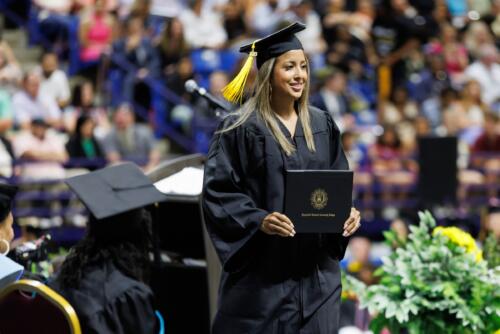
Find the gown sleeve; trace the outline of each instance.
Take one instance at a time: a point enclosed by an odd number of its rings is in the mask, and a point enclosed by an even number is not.
[[[246,145],[246,133],[242,125],[235,129],[214,135],[205,165],[204,188],[202,199],[202,204],[208,232],[212,240],[224,270],[230,272],[239,270],[246,264],[251,254],[251,245],[262,221],[269,212],[258,208],[255,202],[247,193],[244,181],[248,171],[250,159],[254,159]]]
[[[349,168],[348,162],[341,144],[341,140],[340,131],[331,116],[329,112],[325,112],[327,119],[330,136],[330,168],[336,170],[348,170]],[[327,234],[326,236],[328,248],[331,256],[339,260],[343,260],[350,237],[344,237],[340,234],[336,233],[337,234]]]
[[[158,333],[157,319],[155,314],[153,296],[151,290],[141,286],[134,286],[123,293],[112,301],[110,301],[103,311],[95,314],[85,323],[85,333],[104,333],[127,334],[138,333],[149,334]]]

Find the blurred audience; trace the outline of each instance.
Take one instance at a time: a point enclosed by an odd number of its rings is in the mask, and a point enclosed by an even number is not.
[[[469,63],[467,51],[464,45],[458,41],[456,28],[449,24],[443,24],[441,28],[441,43],[442,53],[444,58],[446,69],[452,80],[455,85],[459,84],[463,82],[463,73]]]
[[[145,34],[143,17],[138,16],[132,16],[127,19],[125,26],[126,28],[125,36],[117,41],[113,45],[112,56],[119,61],[126,61],[128,66],[133,66],[125,70],[118,66],[117,68],[122,72],[123,80],[123,95],[126,102],[132,103],[135,101],[141,102],[141,106],[149,110],[151,100],[149,87],[143,83],[146,79],[158,76],[161,72],[159,58],[150,38]]]
[[[350,101],[347,95],[347,79],[345,73],[334,68],[327,76],[324,82],[317,93],[313,94],[310,99],[311,104],[321,109],[329,112],[341,130],[342,129],[352,127],[354,121],[351,114]]]
[[[3,25],[0,24],[0,51],[4,56],[6,59],[6,63],[15,65],[19,66],[19,63],[9,43],[5,40],[3,36],[4,32]]]
[[[107,9],[105,0],[96,0],[94,4],[86,11],[82,11],[80,15],[79,40],[80,44],[80,59],[85,62],[97,62],[105,52],[109,51],[116,29],[116,23],[114,18]]]
[[[480,52],[482,44],[493,44],[494,42],[493,37],[490,30],[488,26],[485,22],[481,21],[472,21],[468,26],[465,33],[464,39],[464,43],[469,53],[474,60],[480,58]]]
[[[43,95],[40,90],[41,77],[36,72],[32,71],[24,75],[23,82],[23,89],[13,95],[13,107],[16,125],[23,129],[29,129],[32,119],[42,119],[53,127],[59,128],[61,124],[61,111],[54,97],[49,95]]]
[[[467,68],[465,72],[468,77],[477,81],[480,85],[482,98],[485,103],[489,105],[499,101],[500,97],[500,64],[498,64],[498,51],[494,44],[484,44],[479,46],[478,53],[478,59]]]
[[[145,171],[148,171],[155,167],[160,161],[160,153],[156,141],[150,128],[145,125],[136,124],[134,113],[129,105],[125,104],[117,108],[113,116],[113,127],[108,135],[104,139],[103,145],[106,156],[110,163],[116,163],[123,160],[131,160],[142,166]]]
[[[110,123],[108,118],[107,109],[98,106],[96,100],[97,100],[93,83],[90,81],[85,81],[80,84],[74,86],[71,105],[64,109],[64,127],[67,133],[74,134],[76,124],[78,118],[83,115],[92,117],[96,125],[96,131],[95,135],[100,138],[102,138],[106,135],[110,128]]]
[[[39,22],[39,31],[45,40],[47,40],[53,44],[53,48],[61,52],[66,52],[69,38],[69,33],[71,22],[70,14],[73,6],[73,0],[33,0],[32,3],[36,8],[37,18]]]
[[[370,170],[370,168],[367,151],[366,147],[360,143],[355,133],[349,130],[343,131],[341,139],[343,148],[345,153],[351,170],[355,171],[353,181],[357,193],[355,194],[356,198],[363,200],[366,204],[373,200],[373,193],[372,189],[373,185],[373,176]],[[367,218],[373,218],[373,210],[364,210],[363,215]]]
[[[350,240],[349,245],[350,255],[349,262],[347,266],[347,272],[352,275],[356,277],[366,284],[369,285],[375,283],[375,278],[373,274],[375,267],[370,259],[371,243],[369,239],[365,237],[361,237],[357,236],[359,237],[354,237]]]
[[[465,84],[458,102],[452,104],[443,114],[443,125],[445,126],[448,135],[455,135],[468,144],[471,145],[480,133],[481,127],[484,123],[484,113],[488,110],[481,100],[481,90],[478,82],[474,80],[470,80]]]
[[[443,55],[432,47],[435,47],[433,45],[429,45],[426,55],[425,65],[416,73],[410,77],[409,84],[409,89],[416,102],[421,103],[425,103],[425,101],[438,97],[443,89],[453,86],[449,75],[445,67],[445,63]]]
[[[385,126],[382,135],[380,135],[375,144],[370,147],[368,153],[371,160],[374,175],[376,179],[381,185],[381,196],[385,203],[383,215],[385,219],[393,219],[397,217],[398,213],[397,206],[402,204],[394,201],[401,201],[407,198],[408,190],[404,187],[409,187],[415,183],[416,172],[418,171],[418,167],[416,163],[409,154],[405,152],[399,135],[394,127],[389,126]]]
[[[219,7],[222,7],[219,9],[223,17],[223,22],[224,28],[227,33],[227,45],[230,47],[237,44],[236,43],[241,40],[249,37],[249,29],[246,21],[245,20],[245,9],[249,1],[243,0],[229,0]]]
[[[66,162],[68,158],[63,140],[45,120],[41,118],[36,118],[29,122],[29,129],[20,133],[14,138],[13,145],[16,157],[24,161],[20,167],[20,177],[25,180],[61,180],[65,178],[65,172],[62,164]]]
[[[225,72],[221,71],[215,71],[210,74],[209,81],[208,92],[213,96],[217,98],[224,104],[225,100],[222,95],[222,91],[225,86],[229,83],[229,77]],[[212,107],[206,99],[201,97],[195,97],[193,101],[193,105],[195,109],[203,115],[211,119],[212,119],[216,116],[213,112]],[[227,103],[227,108],[231,108],[230,103]],[[191,119],[189,119],[189,123],[190,123]],[[185,124],[188,126],[189,124]]]
[[[10,60],[5,50],[0,47],[0,90],[7,92],[11,94],[18,90],[22,77],[22,72],[17,62]]]
[[[223,47],[227,40],[227,34],[218,13],[211,8],[203,6],[203,0],[192,0],[188,1],[189,7],[183,10],[178,18],[182,23],[184,30],[184,37],[186,41],[191,48],[207,48],[218,49]]]
[[[185,82],[190,79],[193,79],[195,74],[194,71],[193,64],[190,57],[186,55],[181,57],[178,62],[174,73],[166,77],[166,85],[170,90],[187,101],[191,100],[190,99],[190,95],[186,92],[185,87]]]
[[[71,159],[73,159],[73,166],[81,166],[90,170],[94,170],[100,167],[103,167],[104,163],[105,155],[101,147],[101,145],[94,135],[95,123],[91,116],[84,114],[77,119],[74,134],[71,136],[66,144],[66,149]]]
[[[407,120],[411,120],[415,119],[418,114],[418,107],[416,103],[412,101],[407,89],[403,86],[395,86],[390,101],[379,101],[379,124],[386,124],[395,125]]]
[[[47,52],[42,55],[41,66],[38,70],[41,79],[39,91],[39,94],[45,97],[56,101],[60,109],[63,108],[69,104],[70,100],[70,88],[67,76],[65,72],[59,68],[59,64],[57,54],[51,52]]]
[[[489,197],[494,198],[498,197],[500,190],[500,118],[496,115],[488,112],[485,116],[485,120],[482,134],[478,137],[472,147],[472,163],[473,167],[483,170],[485,174],[486,182],[490,187],[488,190]]]
[[[323,67],[325,62],[324,58],[324,54],[327,48],[326,43],[322,35],[322,31],[321,20],[318,14],[314,11],[312,2],[309,0],[299,0],[296,4],[291,6],[293,13],[291,16],[290,21],[300,21],[306,25],[306,29],[298,33],[297,36],[301,42],[305,51],[309,58],[312,70]]]
[[[263,37],[279,29],[282,22],[284,21],[288,11],[289,3],[285,0],[282,1],[278,0],[259,0],[255,1],[247,1],[246,16],[245,20],[246,20],[249,30],[257,37]]]
[[[39,195],[32,200],[23,200],[18,202],[18,208],[27,209],[31,214],[20,219],[20,225],[31,224],[37,227],[47,228],[61,225],[63,221],[61,210],[63,203],[57,199],[61,191],[66,189],[61,181],[67,176],[63,165],[68,159],[63,138],[56,133],[44,119],[37,118],[30,121],[30,129],[20,133],[13,139],[13,147],[16,158],[21,162],[18,168],[18,176],[21,183],[21,191]]]
[[[445,129],[443,125],[443,116],[448,109],[455,105],[458,101],[458,95],[456,91],[449,87],[441,90],[440,94],[437,96],[430,97],[424,101],[421,106],[421,111],[422,115],[428,119],[434,133],[441,135],[446,135]]]
[[[172,18],[166,23],[162,33],[157,41],[157,46],[160,59],[161,67],[163,69],[163,73],[167,76],[171,75],[175,72],[177,65],[180,61],[181,57],[186,56],[190,52],[186,41],[184,37],[184,29],[181,21],[177,18]]]

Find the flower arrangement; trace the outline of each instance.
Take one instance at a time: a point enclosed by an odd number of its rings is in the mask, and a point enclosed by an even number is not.
[[[384,327],[394,334],[405,330],[410,334],[442,333],[447,334],[463,333],[468,334],[484,333],[491,334],[500,329],[500,267],[489,269],[473,238],[467,233],[455,227],[445,228],[436,226],[435,221],[429,212],[419,212],[420,224],[416,226],[410,226],[410,233],[406,241],[399,240],[394,232],[385,232],[385,238],[389,244],[396,247],[394,252],[383,260],[383,264],[374,274],[380,278],[379,284],[368,286],[352,277],[346,277],[346,289],[354,291],[357,295],[363,308],[367,308],[374,316],[370,325],[371,330],[379,334]]]

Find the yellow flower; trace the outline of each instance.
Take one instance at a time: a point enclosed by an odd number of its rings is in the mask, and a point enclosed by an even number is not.
[[[343,290],[341,294],[341,298],[344,300],[348,299],[355,300],[356,298],[357,297],[355,292],[353,291],[347,290]]]
[[[348,272],[355,273],[359,272],[362,266],[362,265],[358,260],[357,262],[356,260],[349,263],[347,268],[348,270]]]
[[[499,329],[497,330],[492,334],[500,334],[500,329]]]
[[[483,260],[483,252],[481,251],[477,251],[476,254],[476,262],[484,261]]]
[[[450,241],[459,246],[465,249],[467,253],[475,254],[476,262],[482,261],[482,252],[478,249],[475,241],[472,236],[468,233],[456,227],[444,227],[438,226],[433,231],[433,236],[440,234],[446,236]]]

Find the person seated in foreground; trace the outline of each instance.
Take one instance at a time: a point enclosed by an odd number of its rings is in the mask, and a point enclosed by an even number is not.
[[[14,186],[6,184],[0,184],[0,290],[10,283],[11,283],[19,279],[23,272],[22,266],[8,258],[7,256],[11,249],[11,242],[14,237],[14,232],[12,227],[14,219],[11,210],[12,203],[18,189]]]
[[[83,333],[143,333],[158,333],[158,324],[156,320],[153,292],[147,284],[148,274],[148,259],[150,234],[149,230],[151,219],[149,213],[142,207],[163,200],[165,196],[157,190],[139,168],[130,162],[67,179],[67,183],[90,211],[89,221],[86,235],[70,252],[56,277],[49,285],[70,302],[79,317]]]

